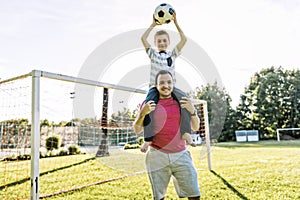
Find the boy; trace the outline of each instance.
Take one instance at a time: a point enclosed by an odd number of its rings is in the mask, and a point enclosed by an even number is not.
[[[157,48],[157,51],[153,49],[147,40],[150,33],[155,26],[160,24],[155,23],[154,15],[153,17],[153,21],[149,28],[145,32],[142,36],[142,42],[149,57],[151,61],[150,78],[150,88],[146,98],[146,102],[152,100],[156,103],[158,102],[159,96],[157,89],[154,87],[155,83],[155,77],[157,73],[161,70],[169,70],[174,78],[174,82],[176,81],[175,74],[175,58],[178,57],[187,40],[183,32],[179,26],[177,22],[176,16],[176,12],[174,10],[173,16],[173,20],[176,27],[180,35],[181,40],[172,51],[166,51],[170,44],[170,40],[169,35],[166,31],[162,30],[157,32],[154,37],[154,43]],[[196,146],[192,139],[190,135],[191,129],[189,122],[191,117],[189,113],[184,109],[181,108],[181,119],[180,124],[183,124],[180,129],[181,134],[183,139],[187,140],[188,144],[192,146]],[[153,136],[152,132],[151,113],[146,116],[143,124],[144,126],[144,143],[141,149],[142,152],[146,152],[148,148],[149,144],[152,140]],[[174,88],[174,93],[179,101],[182,97],[186,97],[186,94],[177,88]]]

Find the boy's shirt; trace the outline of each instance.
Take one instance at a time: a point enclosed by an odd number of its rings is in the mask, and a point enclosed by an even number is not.
[[[171,72],[173,77],[174,77],[174,82],[176,82],[175,71],[175,58],[179,56],[180,54],[177,48],[176,46],[172,51],[162,52],[157,52],[155,49],[151,48],[150,47],[147,53],[151,61],[150,76],[150,87],[155,85],[155,78],[157,73],[162,70],[167,70]]]

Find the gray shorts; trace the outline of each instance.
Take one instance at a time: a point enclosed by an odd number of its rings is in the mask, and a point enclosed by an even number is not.
[[[149,178],[150,182],[151,182],[153,198],[156,200],[163,198],[166,194],[168,185],[172,176],[172,178],[177,193],[180,198],[193,197],[200,196],[200,192],[198,184],[198,178],[197,173],[192,162],[192,159],[189,151],[185,150],[177,153],[166,154],[151,147],[146,156],[146,165]]]

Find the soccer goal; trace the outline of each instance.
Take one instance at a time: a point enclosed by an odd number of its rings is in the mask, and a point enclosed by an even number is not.
[[[97,157],[109,154],[108,147],[113,147],[123,143],[136,143],[138,136],[134,133],[132,128],[133,116],[132,109],[128,107],[132,99],[143,99],[146,91],[138,89],[58,74],[35,70],[30,73],[0,82],[0,161],[0,199],[22,199],[30,197],[35,199],[72,188],[110,178],[108,173],[102,170],[97,170],[98,164]],[[84,175],[78,168],[86,168]],[[107,118],[112,115],[112,119]]]
[[[144,154],[125,152],[122,147],[129,144],[135,146],[140,135],[135,134],[132,127],[133,121],[139,107],[136,102],[142,102],[145,98],[145,90],[80,78],[36,70],[32,72],[0,82],[0,199],[37,199],[75,190],[109,181],[139,173],[144,170]],[[207,105],[205,101],[195,101],[201,121],[199,133],[205,137],[209,167],[211,171],[209,129],[207,113]],[[137,167],[131,166],[134,162]]]
[[[300,133],[300,128],[278,128],[280,129],[276,129],[277,137],[277,141],[280,141],[282,137],[283,138],[288,140],[295,139],[291,136],[287,134],[291,132],[295,132],[299,133],[297,134],[299,137]]]

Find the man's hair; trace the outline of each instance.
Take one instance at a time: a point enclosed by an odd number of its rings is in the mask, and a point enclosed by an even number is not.
[[[172,78],[173,81],[173,77],[171,72],[167,70],[162,70],[160,71],[156,74],[155,80],[155,84],[157,84],[158,76],[160,75],[169,74]]]
[[[156,36],[163,35],[167,35],[167,36],[169,40],[169,35],[167,31],[163,30],[159,30],[161,31],[158,31],[155,33],[154,38],[156,38]]]

